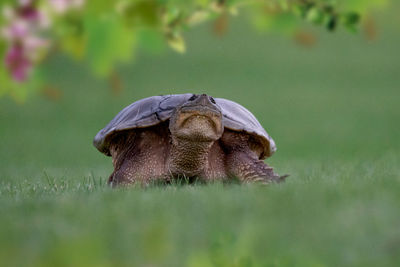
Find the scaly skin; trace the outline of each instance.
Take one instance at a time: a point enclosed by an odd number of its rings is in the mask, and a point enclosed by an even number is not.
[[[273,172],[273,169],[258,158],[257,150],[251,149],[252,141],[248,139],[248,135],[226,130],[221,139],[206,145],[202,143],[194,144],[186,141],[186,145],[179,146],[173,143],[172,138],[168,130],[168,124],[162,124],[157,126],[122,133],[113,142],[111,151],[115,170],[111,175],[109,181],[112,185],[129,184],[136,182],[144,184],[157,180],[167,181],[173,177],[196,177],[206,181],[238,179],[242,182],[259,182],[266,183],[283,181],[285,177],[280,176]]]
[[[110,176],[109,183],[113,185],[122,184],[128,184],[136,182],[147,183],[152,180],[162,179],[163,180],[167,178],[167,174],[165,162],[169,154],[169,142],[168,129],[165,124],[161,124],[154,127],[123,132],[114,138],[110,149],[113,161],[114,171]]]
[[[167,165],[170,172],[172,176],[176,176],[183,175],[188,177],[199,176],[205,176],[205,166],[208,166],[208,160],[210,149],[214,142],[194,142],[190,140],[172,138],[172,142],[169,156]]]
[[[199,142],[195,143],[181,140],[174,142],[168,130],[167,125],[163,124],[158,126],[120,133],[113,141],[110,149],[113,161],[114,171],[110,176],[109,183],[113,185],[124,184],[130,184],[136,182],[146,184],[151,181],[160,180],[167,181],[173,177],[185,177],[190,178],[194,177],[206,180],[216,180],[226,177],[225,172],[225,155],[218,142]]]
[[[226,152],[225,162],[226,166],[226,175],[230,177],[236,177],[242,182],[260,182],[264,183],[285,181],[283,180],[288,176],[280,176],[273,172],[273,168],[269,166],[259,159],[262,149],[256,149],[260,146],[249,134],[234,132],[226,129],[221,139],[222,146]]]

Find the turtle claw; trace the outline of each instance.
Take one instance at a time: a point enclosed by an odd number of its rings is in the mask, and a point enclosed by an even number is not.
[[[279,176],[278,175],[271,177],[259,177],[252,180],[252,182],[259,183],[265,185],[267,185],[273,183],[278,183],[285,182],[286,178],[290,175],[286,174],[285,175]]]
[[[291,175],[288,174],[284,174],[286,175],[279,176],[276,180],[276,182],[281,183],[281,182],[285,182],[287,177]]]
[[[278,183],[280,183],[285,182],[286,178],[290,175],[286,174],[285,175],[279,176],[278,175],[271,178],[272,177],[268,177],[268,178],[263,180],[263,184]]]

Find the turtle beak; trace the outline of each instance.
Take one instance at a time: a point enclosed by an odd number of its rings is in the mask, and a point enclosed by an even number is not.
[[[212,97],[202,94],[204,95],[194,95],[175,111],[173,116],[171,117],[170,126],[171,133],[175,133],[180,136],[184,136],[188,139],[207,140],[216,140],[222,135],[223,131],[222,113],[220,108]]]
[[[211,101],[211,97],[210,97],[205,94],[201,94],[203,95],[200,95],[197,99],[192,102],[195,103],[199,105],[208,106],[213,106],[213,103]]]
[[[221,110],[219,106],[218,106],[213,98],[205,94],[201,94],[203,95],[193,95],[196,96],[190,99],[181,107],[181,111],[186,112],[184,111],[198,110],[196,111],[204,110],[208,112],[206,113],[213,112],[217,114],[221,114]]]

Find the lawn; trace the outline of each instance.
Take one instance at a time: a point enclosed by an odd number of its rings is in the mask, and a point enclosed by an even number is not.
[[[189,51],[182,56],[170,51],[154,55],[145,52],[137,55],[134,64],[117,68],[125,89],[120,93],[110,90],[108,82],[95,79],[80,63],[55,55],[45,64],[52,84],[64,93],[58,100],[38,95],[21,106],[8,99],[0,98],[0,266],[396,266],[400,260],[400,63],[398,52],[400,37],[397,17],[378,18],[378,40],[369,43],[360,35],[353,35],[342,31],[332,34],[316,30],[319,42],[313,47],[302,47],[282,35],[260,35],[239,19],[231,21],[229,33],[222,38],[211,35],[209,26],[199,27],[187,34]],[[123,107],[138,99],[153,95],[185,92],[203,92],[239,102],[253,112],[277,144],[278,150],[268,162],[281,174],[291,174],[284,184],[265,186],[227,184],[154,186],[147,188],[111,189],[104,183],[112,170],[111,159],[99,153],[92,145],[93,136]]]

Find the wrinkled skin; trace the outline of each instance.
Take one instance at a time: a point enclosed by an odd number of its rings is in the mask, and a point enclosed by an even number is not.
[[[212,97],[205,95],[194,95],[188,101],[175,110],[170,120],[152,127],[123,131],[114,136],[111,143],[110,151],[113,159],[114,171],[108,180],[112,185],[127,184],[138,182],[146,184],[152,181],[169,181],[175,177],[184,177],[190,180],[194,178],[207,181],[218,180],[238,179],[243,182],[252,182],[257,181],[265,183],[283,181],[286,176],[280,176],[274,173],[272,168],[259,159],[263,150],[261,146],[251,135],[224,129],[221,111]]]

